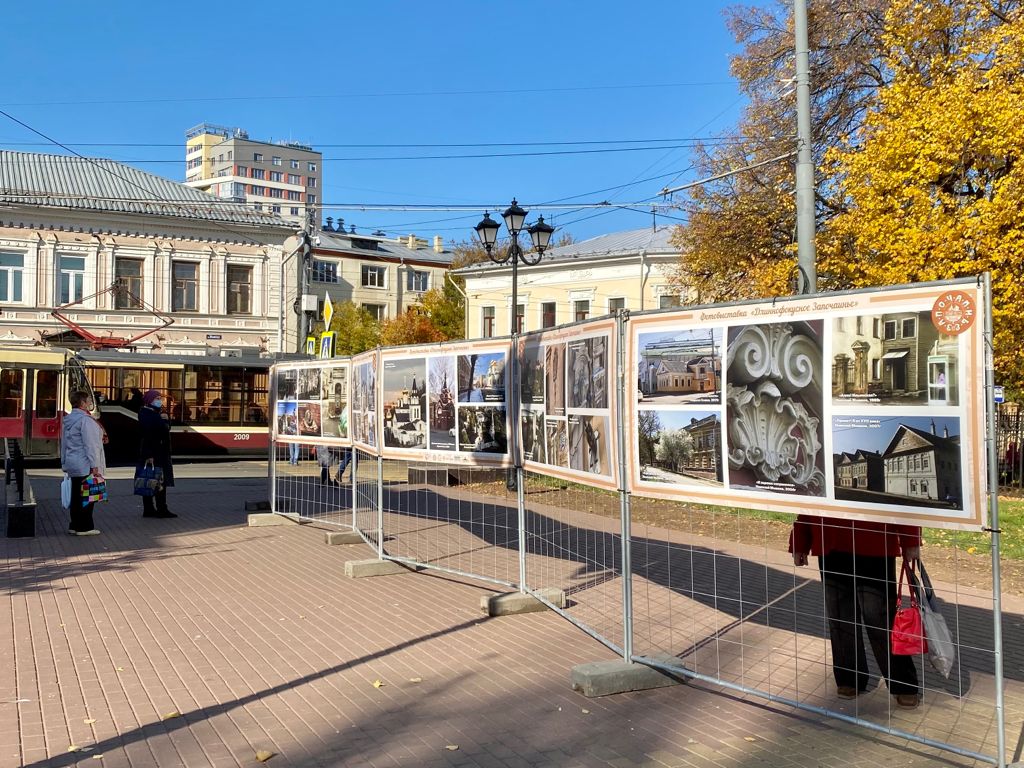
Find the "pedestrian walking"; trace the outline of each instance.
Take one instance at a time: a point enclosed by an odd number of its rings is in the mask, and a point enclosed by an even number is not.
[[[807,565],[808,552],[817,556],[822,579],[837,696],[850,700],[867,689],[870,679],[862,629],[866,632],[877,664],[891,694],[901,708],[916,708],[920,702],[918,676],[913,657],[891,654],[891,634],[897,603],[896,558],[902,555],[905,560],[915,560],[920,556],[921,528],[903,525],[799,515],[791,533],[789,550],[796,566]]]
[[[83,494],[83,484],[89,476],[102,481],[106,468],[103,446],[105,433],[102,427],[92,416],[93,402],[92,397],[87,391],[75,391],[69,396],[73,410],[63,420],[62,436],[60,449],[62,470],[70,477],[71,491],[69,506],[70,520],[69,534],[81,536],[98,535],[101,531],[95,528],[93,514],[95,502],[88,501]]]
[[[167,488],[174,485],[173,465],[171,455],[170,425],[162,413],[163,399],[159,391],[152,389],[145,393],[139,413],[139,425],[141,433],[137,471],[149,466],[160,468],[163,473],[163,486],[151,496],[143,496],[143,517],[158,518],[173,518],[178,516],[168,509],[166,499]]]

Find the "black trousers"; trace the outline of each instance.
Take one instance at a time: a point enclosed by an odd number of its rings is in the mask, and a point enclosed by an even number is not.
[[[93,510],[96,502],[91,502],[83,506],[82,501],[82,485],[88,476],[71,477],[71,481],[70,520],[70,529],[77,532],[88,531],[94,529]]]
[[[143,496],[143,515],[151,515],[157,513],[162,513],[167,511],[166,494],[167,490],[165,486],[153,496]]]
[[[833,660],[833,673],[837,685],[865,690],[869,681],[867,660],[863,637],[865,631],[878,667],[892,695],[919,693],[918,677],[913,657],[891,654],[891,629],[896,610],[897,589],[896,574],[896,558],[865,556],[833,551],[819,558]]]

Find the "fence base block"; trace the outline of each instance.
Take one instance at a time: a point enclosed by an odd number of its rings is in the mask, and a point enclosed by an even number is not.
[[[345,575],[350,578],[359,578],[409,573],[413,570],[398,563],[388,560],[370,559],[372,560],[350,561],[345,562]]]
[[[571,670],[570,681],[573,689],[589,698],[671,686],[685,682],[685,678],[638,663],[629,663],[621,660],[591,662],[578,665]]]
[[[280,526],[286,525],[293,521],[283,515],[272,513],[257,513],[247,515],[249,527]]]
[[[325,543],[329,545],[361,544],[364,540],[357,531],[335,531],[325,533]]]
[[[481,597],[480,607],[482,611],[493,617],[543,611],[548,610],[548,605],[532,595],[518,592],[512,592]],[[538,589],[536,593],[555,606],[562,608],[566,606],[565,591],[555,588]]]

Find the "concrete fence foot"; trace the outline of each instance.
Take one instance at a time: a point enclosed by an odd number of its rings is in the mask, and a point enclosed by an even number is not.
[[[257,513],[248,515],[248,527],[278,526],[288,525],[294,521],[284,515],[272,513]]]
[[[360,578],[407,573],[416,570],[389,560],[371,559],[373,560],[349,561],[345,562],[345,575],[350,578]]]
[[[543,611],[549,610],[549,606],[531,594],[516,592],[482,596],[480,603],[480,607],[482,611],[493,617]],[[537,595],[541,596],[550,603],[557,607],[562,608],[566,607],[566,597],[564,591],[556,588],[548,588],[535,591]]]
[[[325,533],[325,543],[329,545],[361,544],[364,540],[357,531],[333,531]]]
[[[573,689],[589,698],[665,687],[685,683],[685,677],[660,670],[638,663],[630,663],[619,660],[592,662],[578,665],[571,670],[570,681]],[[668,663],[670,658],[678,664],[676,657],[668,657],[662,661]]]

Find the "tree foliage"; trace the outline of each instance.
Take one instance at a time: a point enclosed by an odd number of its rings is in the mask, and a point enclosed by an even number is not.
[[[335,332],[335,355],[340,356],[354,355],[374,348],[380,344],[380,325],[368,311],[350,301],[333,302],[334,312],[330,327],[331,331]],[[317,323],[313,331],[318,333],[324,329],[322,323]]]
[[[638,410],[638,438],[639,456],[641,465],[646,467],[654,462],[658,435],[663,428],[657,411],[651,410]]]
[[[412,306],[402,313],[393,318],[387,319],[381,324],[380,335],[380,343],[384,346],[396,346],[410,344],[422,344],[446,340],[446,336],[435,325],[428,314],[421,308],[417,306]]]
[[[425,313],[444,340],[465,338],[465,301],[463,291],[464,279],[449,274],[440,287],[436,286],[422,295],[418,302],[419,309]]]
[[[694,451],[694,441],[692,436],[685,428],[661,431],[655,450],[655,455],[658,461],[668,464],[674,471],[678,471],[692,455]]]

